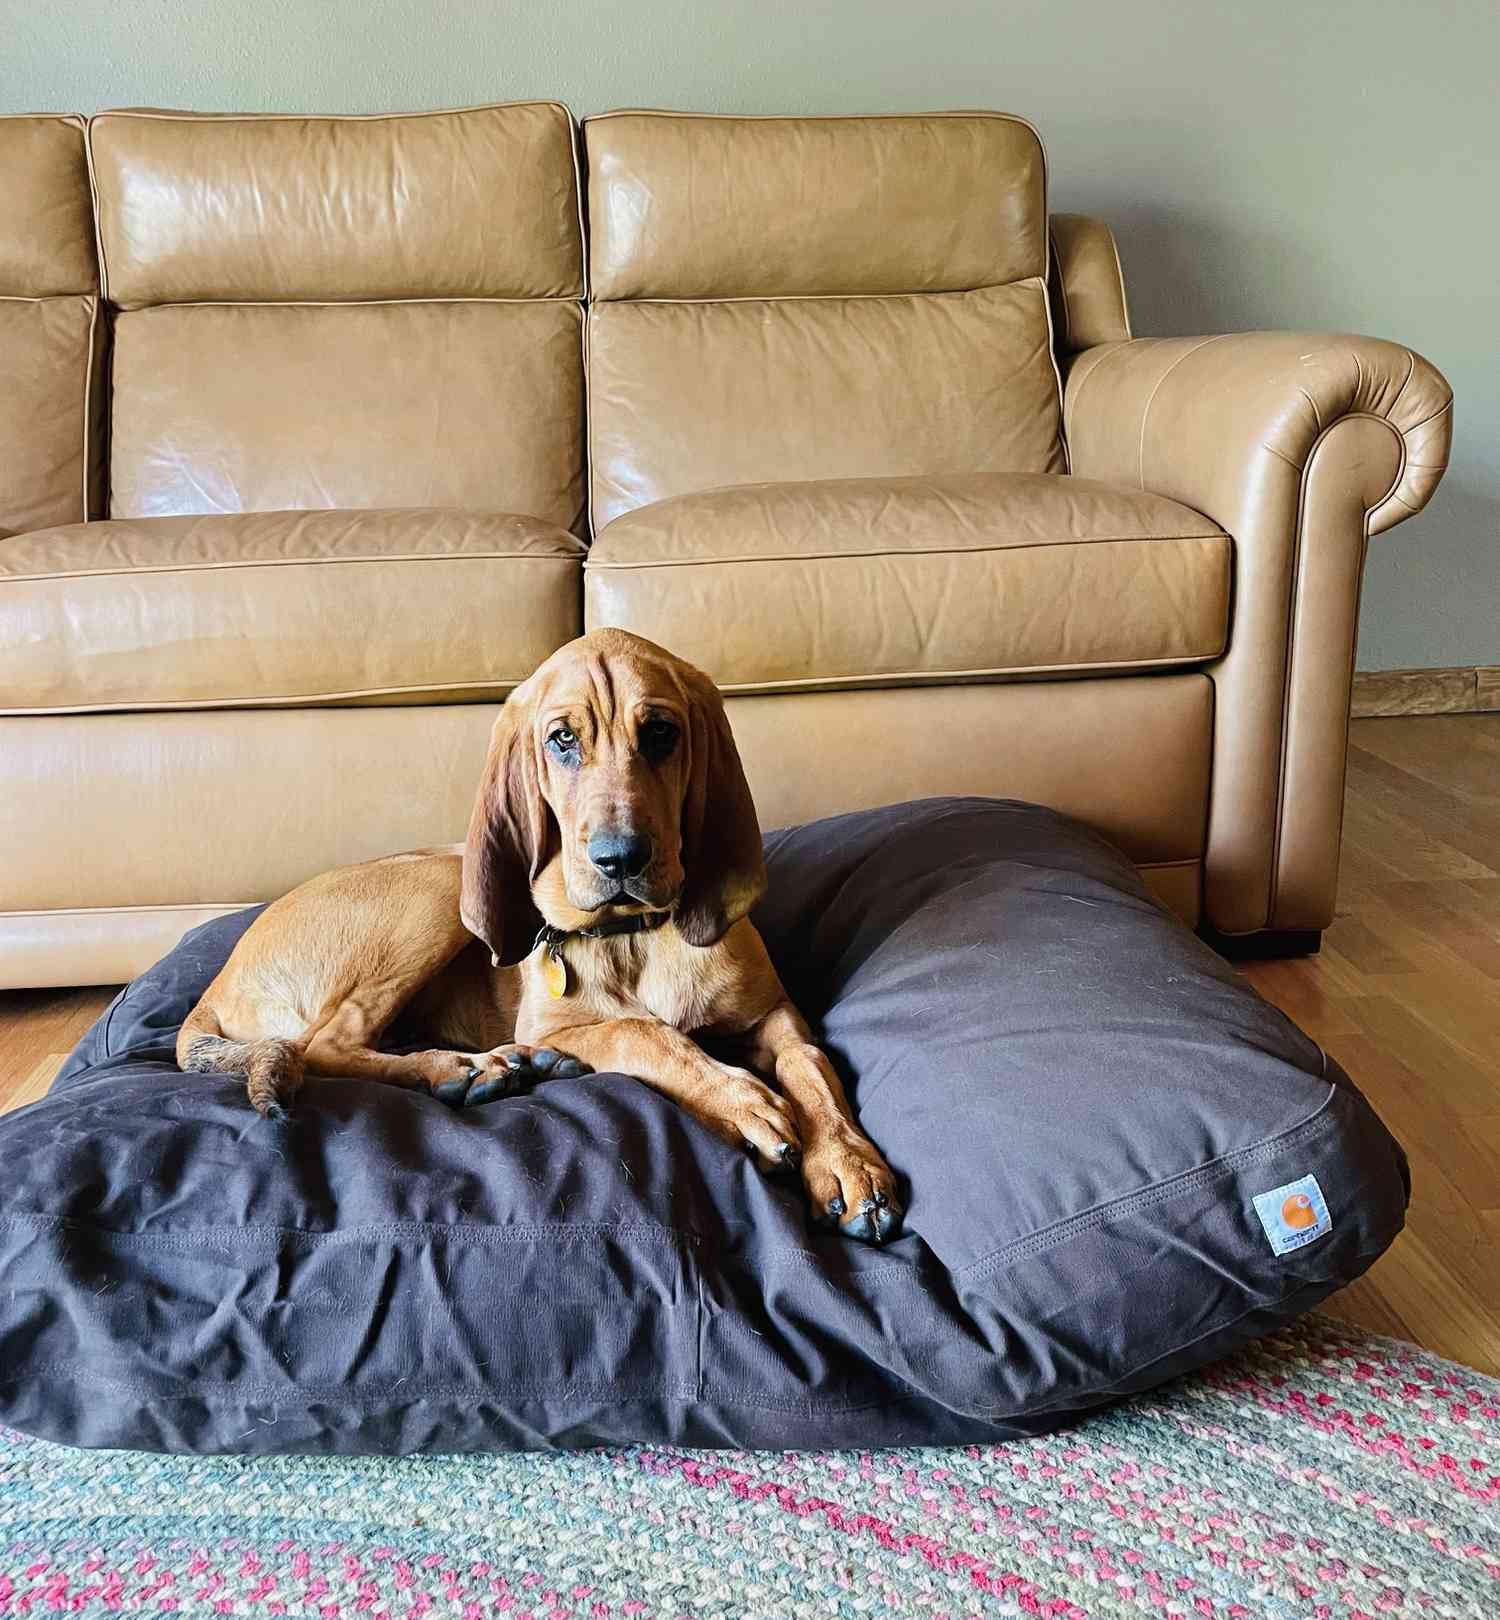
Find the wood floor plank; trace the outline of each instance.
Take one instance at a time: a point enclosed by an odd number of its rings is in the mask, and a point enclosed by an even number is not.
[[[1464,880],[1436,880],[1383,885],[1378,897],[1399,913],[1409,927],[1460,959],[1487,978],[1500,980],[1500,934],[1495,927],[1500,915],[1500,880],[1490,880],[1495,891],[1486,901]]]
[[[0,1114],[17,1105],[15,1095],[29,1082],[37,1064],[51,1053],[67,1053],[114,997],[114,988],[91,988],[30,991],[0,991]]]
[[[1352,742],[1360,752],[1375,754],[1412,776],[1477,803],[1493,805],[1500,797],[1495,762],[1500,755],[1500,714],[1432,717],[1419,736],[1404,733],[1401,719],[1376,719],[1351,731]]]
[[[1401,877],[1420,879],[1443,878],[1492,878],[1500,875],[1494,864],[1474,858],[1439,835],[1420,812],[1396,813],[1373,801],[1354,797],[1346,804],[1345,825],[1354,840],[1393,866]]]
[[[1322,967],[1320,958],[1243,963],[1241,972],[1261,994],[1280,1008],[1309,1035],[1325,1047],[1360,1033],[1360,1027]]]
[[[1388,1255],[1377,1262],[1373,1270],[1330,1297],[1320,1308],[1328,1315],[1369,1331],[1414,1342],[1420,1342],[1420,1331],[1401,1316],[1384,1293],[1380,1280],[1384,1267],[1395,1262],[1392,1256]]]
[[[1500,1375],[1500,1316],[1475,1302],[1461,1278],[1455,1273],[1441,1249],[1434,1248],[1428,1240],[1409,1227],[1368,1275],[1392,1311],[1411,1326],[1417,1342],[1436,1353],[1494,1375]]]
[[[41,1099],[50,1088],[67,1055],[63,1052],[46,1054],[35,1066],[11,1091],[0,1106],[0,1114],[8,1113]]]
[[[1409,1152],[1421,1151],[1439,1168],[1473,1212],[1500,1208],[1500,1131],[1492,1135],[1483,1122],[1500,1119],[1500,1115],[1463,1116],[1455,1109],[1443,1086],[1432,1083],[1417,1070],[1404,1063],[1377,1038],[1361,1035],[1341,1037],[1330,1049]]]
[[[1477,802],[1391,765],[1380,756],[1361,750],[1350,750],[1349,783],[1362,807],[1355,818],[1366,811],[1379,811],[1399,822],[1418,820],[1425,834],[1493,872],[1500,857],[1500,805]]]

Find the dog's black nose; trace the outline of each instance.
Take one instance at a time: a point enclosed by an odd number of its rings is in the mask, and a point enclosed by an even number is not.
[[[592,864],[609,878],[616,881],[639,876],[650,862],[652,855],[652,846],[649,837],[636,833],[601,832],[591,837],[588,846],[588,854]]]

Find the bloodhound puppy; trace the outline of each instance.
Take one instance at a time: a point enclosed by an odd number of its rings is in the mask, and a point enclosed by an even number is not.
[[[836,1072],[790,1001],[747,914],[766,887],[758,821],[719,693],[706,675],[649,642],[619,630],[599,630],[560,649],[511,695],[497,719],[465,846],[391,856],[318,876],[269,906],[250,928],[180,1030],[177,1058],[184,1071],[244,1073],[250,1100],[263,1115],[280,1117],[307,1075],[365,1078],[425,1091],[455,1106],[484,1104],[540,1079],[604,1070],[636,1075],[769,1170],[799,1168],[816,1215],[856,1239],[881,1244],[898,1231],[901,1212],[891,1171],[855,1122]],[[396,1014],[446,1044],[402,1054],[378,1049]],[[743,1064],[710,1056],[692,1036],[699,1033]]]

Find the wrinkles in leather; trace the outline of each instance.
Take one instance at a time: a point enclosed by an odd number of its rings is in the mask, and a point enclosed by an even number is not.
[[[5,370],[0,392],[0,544],[10,546],[5,536],[52,525],[82,521],[85,517],[86,475],[92,463],[88,406],[95,353],[96,298],[89,296],[65,296],[42,299],[0,298],[0,360]]]
[[[0,713],[328,701],[412,692],[466,696],[485,688],[499,697],[580,628],[579,574],[584,548],[568,531],[514,515],[415,510],[280,513],[106,521],[27,535],[0,550]],[[494,635],[495,608],[505,603],[507,634]],[[329,634],[337,625],[358,625],[359,634]]]
[[[596,531],[627,510],[685,492],[773,480],[1011,471],[1062,472],[1057,376],[1051,358],[1044,285],[1028,281],[969,293],[921,296],[692,303],[596,303],[589,311],[590,430],[593,520]]]
[[[729,696],[728,711],[763,827],[792,826],[837,813],[939,794],[972,794],[1049,804],[1083,819],[1142,865],[1195,859],[1203,853],[1213,726],[1213,687],[1202,673],[1167,673],[1097,679],[1042,679],[994,684],[930,685]],[[787,738],[794,730],[798,745],[789,752]]]
[[[1061,357],[1105,343],[1128,340],[1131,334],[1123,278],[1113,234],[1103,221],[1076,214],[1063,213],[1050,216],[1052,255],[1049,285],[1052,301],[1057,350]]]
[[[1045,166],[1040,137],[1024,120],[990,112],[851,118],[745,118],[618,111],[584,121],[589,171],[591,286],[595,299],[718,299],[965,291],[1045,274]]]
[[[624,515],[598,536],[586,566],[585,615],[588,626],[617,625],[675,647],[731,691],[835,685],[874,679],[958,678],[1058,668],[1099,670],[1206,659],[1221,652],[1228,631],[1229,540],[1197,512],[1133,490],[1055,475],[973,474],[948,478],[822,480],[737,487],[678,497]]]
[[[164,303],[438,298],[575,299],[582,297],[582,252],[571,117],[561,105],[541,102],[387,117],[210,116],[148,112],[110,112],[93,120],[90,136],[109,298],[124,309]]]
[[[312,507],[441,507],[524,513],[569,530],[581,524],[583,502],[581,313],[574,303],[429,303],[196,306],[125,312],[115,324],[110,510],[117,517],[153,517],[217,511],[272,511]],[[499,405],[524,399],[524,410]]]
[[[29,116],[0,117],[0,297],[43,298],[96,293],[98,283],[95,243],[82,119],[70,116]]]
[[[320,871],[401,850],[456,842],[466,828],[498,701],[423,705],[190,710],[0,717],[0,756],[6,761],[10,790],[0,796],[0,848],[26,850],[26,860],[0,862],[0,912],[243,903],[273,898]]]

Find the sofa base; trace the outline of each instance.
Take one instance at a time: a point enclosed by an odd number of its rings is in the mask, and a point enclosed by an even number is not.
[[[1204,924],[1198,930],[1200,937],[1222,956],[1231,961],[1267,960],[1293,958],[1318,954],[1321,946],[1322,930],[1268,929],[1240,935],[1224,935]]]
[[[112,986],[127,982],[171,951],[190,929],[252,902],[196,905],[99,908],[0,914],[0,989],[19,988],[40,989],[89,985]]]
[[[452,843],[463,836],[497,707],[486,703],[378,708],[183,711],[0,718],[6,792],[0,795],[0,847],[27,852],[23,860],[0,863],[0,989],[124,982],[164,955],[188,928],[219,912],[278,896],[321,870],[405,849]],[[1086,821],[1142,867],[1156,895],[1190,926],[1198,922],[1213,716],[1211,683],[1195,674],[733,698],[727,706],[765,828],[937,794],[1016,798],[1046,804]]]

